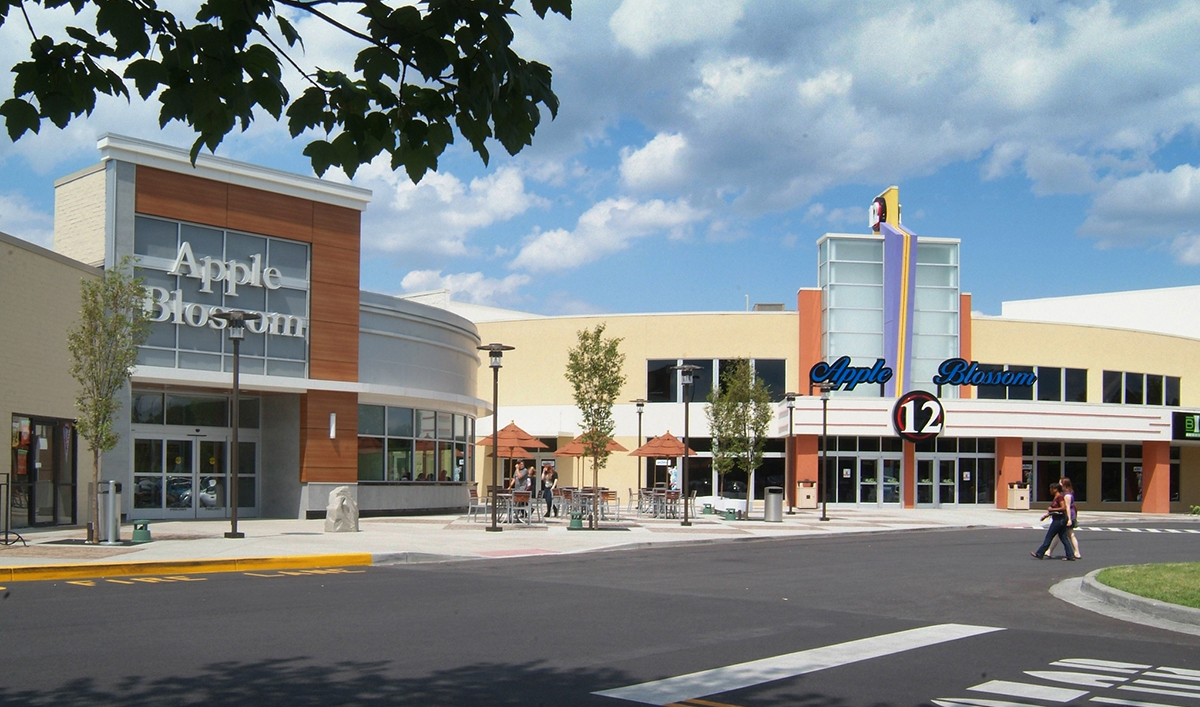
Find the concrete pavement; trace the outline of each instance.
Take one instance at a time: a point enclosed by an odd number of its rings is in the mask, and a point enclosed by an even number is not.
[[[150,525],[154,541],[140,545],[108,546],[85,545],[83,529],[26,529],[22,532],[29,545],[0,545],[0,581],[131,574],[242,571],[252,559],[260,569],[441,561],[587,552],[698,542],[727,542],[771,538],[827,536],[836,534],[973,527],[1037,527],[1041,511],[1009,511],[992,508],[938,509],[867,509],[834,507],[829,510],[830,521],[820,522],[820,510],[798,510],[777,523],[723,520],[720,516],[699,515],[687,529],[679,521],[636,517],[602,522],[600,531],[569,530],[566,518],[530,525],[504,525],[502,533],[484,532],[487,522],[458,515],[361,519],[359,533],[324,533],[324,520],[243,519],[238,523],[245,539],[227,539],[222,536],[230,527],[228,520],[161,521]],[[1132,513],[1088,513],[1090,523],[1140,523],[1164,518]],[[133,527],[122,527],[122,539],[129,539]]]

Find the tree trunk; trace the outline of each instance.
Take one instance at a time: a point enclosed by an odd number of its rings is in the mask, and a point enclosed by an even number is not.
[[[91,504],[91,519],[93,530],[93,535],[92,539],[93,543],[99,543],[100,533],[99,514],[98,488],[100,477],[100,453],[98,449],[92,448],[93,464]]]

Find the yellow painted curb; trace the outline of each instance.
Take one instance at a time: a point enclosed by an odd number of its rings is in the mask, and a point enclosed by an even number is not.
[[[0,567],[0,581],[42,581],[170,574],[197,574],[355,566],[371,566],[373,556],[369,553],[344,553],[340,554],[284,556],[276,557],[243,558],[77,564],[65,565],[36,565]]]

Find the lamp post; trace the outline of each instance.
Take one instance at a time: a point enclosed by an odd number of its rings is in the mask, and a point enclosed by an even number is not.
[[[693,374],[702,367],[690,364],[684,364],[670,367],[680,372],[682,378],[684,398],[684,444],[681,480],[681,493],[684,515],[681,525],[687,527],[691,526],[689,515],[688,460],[690,444],[689,431],[689,421],[690,395],[693,382]]]
[[[647,400],[641,398],[630,401],[636,405],[636,410],[638,418],[638,443],[637,447],[641,447],[643,443],[642,440],[642,424],[644,409]],[[638,481],[640,490],[643,485],[643,473],[642,464],[639,460]]]
[[[787,477],[790,493],[788,494],[789,502],[788,515],[794,515],[794,501],[797,490],[797,484],[795,468],[794,429],[793,418],[797,394],[793,392],[784,393],[787,405],[789,420],[789,428],[787,442]]]
[[[240,344],[244,337],[246,322],[259,321],[262,317],[262,313],[237,310],[213,313],[212,317],[225,321],[233,347],[232,428],[230,462],[230,489],[229,493],[230,505],[231,531],[225,533],[225,537],[231,539],[245,538],[244,533],[238,531],[239,483],[238,479],[239,465],[240,389]]]
[[[503,352],[514,350],[514,347],[496,343],[476,347],[476,349],[489,352],[490,365],[493,373],[493,453],[491,495],[492,517],[491,525],[485,529],[489,532],[499,532],[503,529],[497,525],[497,507],[496,490],[498,486],[499,432],[498,399],[498,378]]]
[[[829,521],[827,514],[827,497],[828,493],[827,466],[827,448],[828,444],[827,429],[827,415],[829,396],[833,386],[823,382],[820,386],[822,405],[822,430],[821,445],[822,449],[821,462],[822,468],[819,477],[819,490],[822,500],[822,514],[819,521]]]

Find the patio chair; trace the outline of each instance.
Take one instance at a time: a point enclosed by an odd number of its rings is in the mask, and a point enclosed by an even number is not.
[[[620,520],[620,511],[619,498],[615,490],[602,490],[600,493],[600,514],[601,518],[606,518],[611,513],[615,514],[615,519]]]
[[[486,498],[480,498],[477,489],[470,488],[469,493],[468,520],[474,522],[475,516],[482,512],[485,517],[490,513],[490,501]]]

